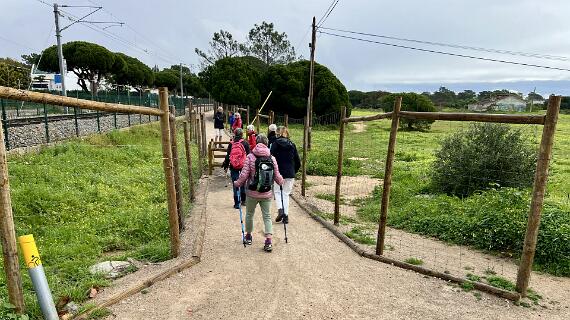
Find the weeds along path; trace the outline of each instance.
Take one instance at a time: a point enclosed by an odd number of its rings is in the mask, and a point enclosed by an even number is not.
[[[243,248],[238,211],[232,208],[232,195],[220,168],[211,177],[207,199],[207,228],[201,263],[149,288],[147,294],[138,294],[112,307],[109,319],[238,319],[242,318],[265,319],[395,319],[533,319],[537,318],[564,319],[560,311],[524,308],[484,293],[479,301],[470,293],[459,292],[444,281],[432,278],[360,257],[306,214],[292,201],[290,211],[291,220],[288,230],[289,244],[284,243],[282,224],[274,224],[274,249],[272,253],[262,252],[263,239],[261,214],[257,209],[252,247]],[[272,214],[276,216],[276,209],[272,207]],[[212,126],[209,122],[207,128],[211,131]]]

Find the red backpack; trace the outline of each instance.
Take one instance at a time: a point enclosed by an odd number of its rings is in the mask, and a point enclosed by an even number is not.
[[[243,168],[245,162],[246,156],[246,152],[244,147],[242,143],[243,139],[241,139],[238,141],[232,142],[232,148],[230,154],[230,162],[231,166],[235,169],[240,170]]]

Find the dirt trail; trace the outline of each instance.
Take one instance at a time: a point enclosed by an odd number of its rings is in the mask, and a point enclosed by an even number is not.
[[[316,319],[496,319],[568,319],[568,309],[536,309],[520,307],[485,293],[479,301],[471,293],[459,292],[444,281],[432,278],[360,257],[307,215],[293,201],[290,211],[291,220],[288,231],[289,243],[283,243],[283,225],[274,223],[274,252],[263,253],[262,221],[259,209],[256,213],[253,245],[246,248],[242,246],[238,211],[232,208],[231,188],[226,186],[221,170],[217,169],[211,179],[206,203],[208,218],[202,262],[150,288],[146,294],[138,294],[112,307],[110,319],[297,319],[301,318]]]

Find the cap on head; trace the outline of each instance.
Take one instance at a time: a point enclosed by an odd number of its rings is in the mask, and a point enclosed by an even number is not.
[[[240,116],[239,112],[235,112],[234,115],[235,118],[240,118]]]
[[[272,132],[276,131],[277,129],[277,128],[276,124],[270,124],[269,127],[269,131]]]
[[[247,130],[250,131],[254,131],[255,129],[254,125],[251,124],[247,126]]]

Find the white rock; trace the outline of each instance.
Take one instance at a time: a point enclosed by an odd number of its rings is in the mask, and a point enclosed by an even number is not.
[[[91,266],[89,270],[91,274],[96,274],[100,273],[104,274],[106,278],[114,279],[120,277],[124,271],[132,265],[130,262],[124,261],[105,261]]]

